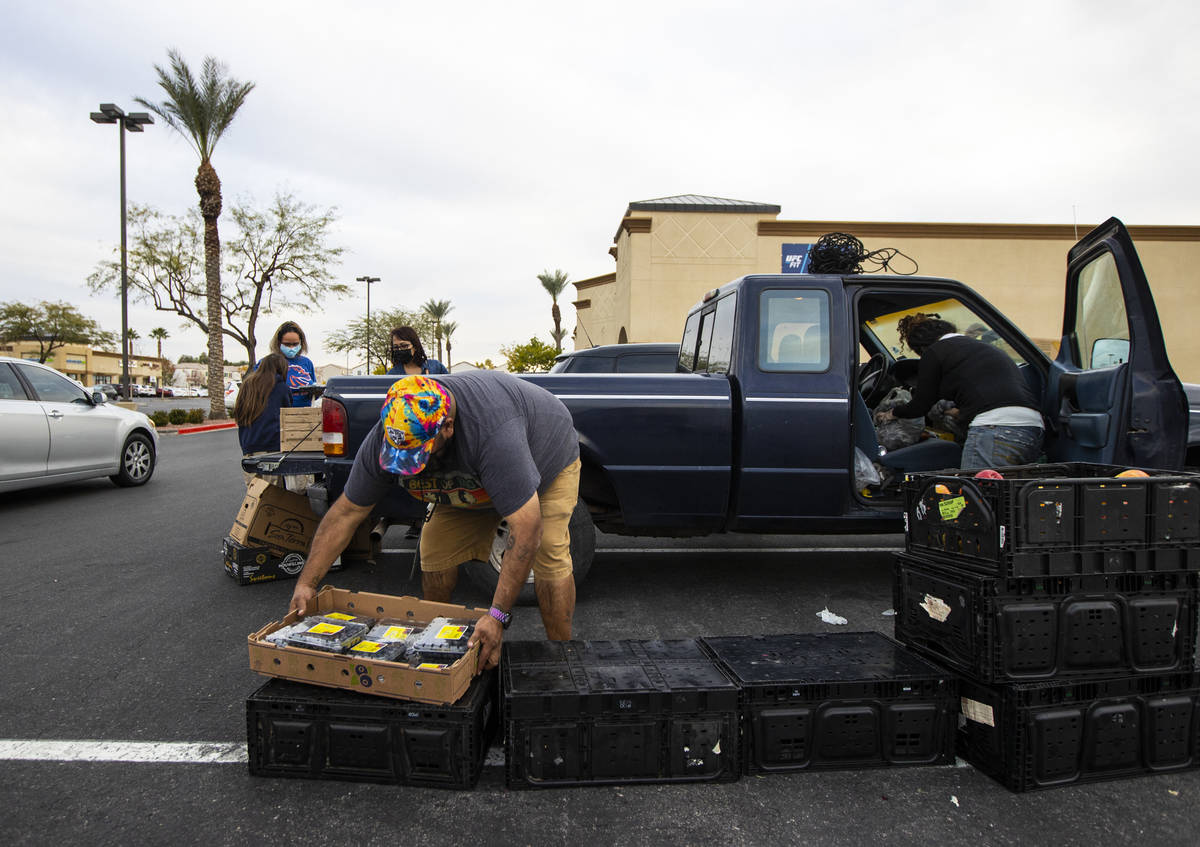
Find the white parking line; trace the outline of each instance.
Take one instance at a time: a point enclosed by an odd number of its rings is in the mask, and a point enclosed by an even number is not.
[[[0,739],[0,761],[101,762],[208,764],[246,764],[248,760],[246,745],[241,743],[132,742],[126,741],[40,740]],[[494,746],[489,749],[484,762],[484,767],[503,767],[505,763],[504,747]]]
[[[760,553],[894,553],[904,552],[903,546],[895,547],[749,547],[709,548],[596,548],[595,554],[674,554],[737,553],[741,554]],[[385,548],[380,551],[387,554],[413,553],[412,548]]]
[[[0,739],[0,760],[61,761],[215,764],[245,764],[248,760],[246,745],[241,743],[134,742],[130,741],[39,740]]]

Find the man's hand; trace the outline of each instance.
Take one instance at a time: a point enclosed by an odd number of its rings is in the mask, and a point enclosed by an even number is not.
[[[875,424],[881,424],[887,421],[894,419],[894,414],[890,409],[888,410],[880,411],[875,414]]]
[[[500,659],[501,645],[503,638],[503,626],[488,613],[479,619],[474,632],[468,642],[468,646],[472,646],[477,643],[480,645],[480,666],[485,669],[497,667]]]
[[[298,582],[294,589],[289,608],[289,612],[294,612],[299,616],[303,617],[306,613],[306,609],[315,598],[316,592],[314,588],[310,585]]]

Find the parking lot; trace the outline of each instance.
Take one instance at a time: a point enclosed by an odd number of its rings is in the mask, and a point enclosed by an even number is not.
[[[307,845],[487,841],[534,843],[791,844],[929,843],[1193,844],[1200,819],[1200,775],[1192,772],[1015,795],[969,766],[810,773],[749,777],[722,785],[652,785],[521,791],[505,789],[502,753],[493,749],[477,790],[461,792],[342,782],[251,778],[244,763],[245,698],[264,681],[248,669],[246,634],[284,615],[292,584],[282,581],[238,588],[221,570],[220,544],[244,491],[234,431],[163,437],[156,477],[143,488],[119,490],[104,480],[0,496],[0,535],[6,555],[0,658],[0,741],[6,776],[1,792],[6,843],[232,844],[295,841]],[[900,536],[653,539],[603,536],[590,578],[579,594],[575,636],[592,639],[831,631],[816,615],[825,607],[849,620],[845,629],[891,632],[891,551],[902,543]],[[334,586],[393,594],[419,594],[419,582],[410,580],[410,542],[393,529],[381,562],[332,575]],[[520,609],[508,638],[542,638],[536,610]],[[488,600],[462,585],[455,601],[476,606]]]

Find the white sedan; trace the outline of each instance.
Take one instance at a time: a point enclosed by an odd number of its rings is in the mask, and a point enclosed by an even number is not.
[[[0,491],[16,490],[108,475],[117,486],[140,486],[150,480],[156,465],[158,435],[147,415],[109,404],[101,392],[89,393],[73,381],[44,364],[0,356]]]

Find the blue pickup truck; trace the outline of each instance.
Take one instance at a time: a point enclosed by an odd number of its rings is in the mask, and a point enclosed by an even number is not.
[[[718,533],[899,532],[903,507],[897,485],[865,487],[855,482],[856,453],[894,476],[957,466],[961,446],[939,437],[887,452],[878,445],[870,411],[891,388],[914,384],[918,359],[906,357],[897,338],[897,321],[913,311],[933,312],[1011,355],[1041,404],[1048,426],[1046,459],[1179,469],[1189,460],[1189,409],[1183,387],[1171,368],[1149,286],[1127,229],[1113,218],[1083,238],[1068,254],[1062,343],[1053,360],[971,288],[949,279],[886,275],[748,275],[707,293],[685,318],[676,374],[550,374],[525,377],[555,393],[570,408],[579,436],[582,462],[581,499],[572,528],[577,581],[584,577],[592,559],[593,526],[609,533],[672,536]],[[247,459],[245,469],[279,473],[322,472],[325,482],[309,492],[319,512],[340,493],[357,447],[375,421],[391,377],[334,377],[324,392],[325,456]],[[421,506],[399,492],[378,511],[394,520],[417,520]],[[466,573],[488,591],[494,585],[499,559],[469,564]]]

